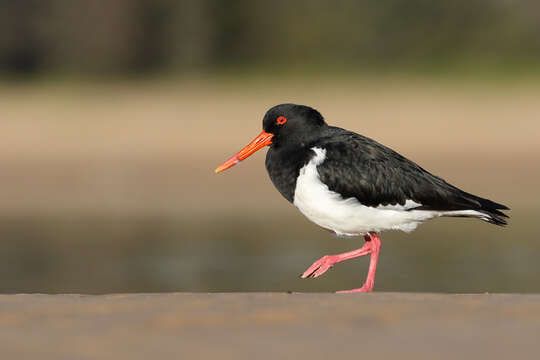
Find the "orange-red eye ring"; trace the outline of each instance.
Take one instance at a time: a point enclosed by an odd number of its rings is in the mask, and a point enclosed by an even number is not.
[[[278,125],[282,125],[286,123],[288,119],[283,116],[279,116],[276,121],[276,122]]]

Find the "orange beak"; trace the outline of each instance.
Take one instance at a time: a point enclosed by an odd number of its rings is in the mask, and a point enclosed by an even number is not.
[[[221,172],[235,165],[241,161],[248,157],[258,150],[273,143],[271,140],[274,135],[263,131],[246,146],[236,154],[230,158],[218,167],[215,171],[217,173]]]

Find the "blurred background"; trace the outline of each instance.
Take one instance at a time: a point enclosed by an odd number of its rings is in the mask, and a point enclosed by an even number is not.
[[[311,1],[133,0],[0,0],[0,292],[95,293],[194,291],[330,291],[361,286],[367,273],[368,258],[342,263],[317,280],[301,280],[297,276],[321,256],[361,247],[363,239],[337,239],[308,221],[274,189],[264,169],[264,150],[224,174],[214,174],[214,168],[260,133],[262,116],[269,107],[284,102],[307,104],[321,111],[329,123],[364,134],[389,146],[462,189],[512,207],[510,225],[504,229],[471,219],[436,219],[410,234],[395,232],[384,233],[376,291],[477,292],[540,292],[539,179],[540,175],[540,2],[532,0],[466,0]]]

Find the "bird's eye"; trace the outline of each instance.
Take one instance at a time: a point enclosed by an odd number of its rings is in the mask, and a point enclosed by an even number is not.
[[[279,116],[276,121],[276,122],[278,125],[282,125],[286,123],[287,122],[287,118],[283,116]]]

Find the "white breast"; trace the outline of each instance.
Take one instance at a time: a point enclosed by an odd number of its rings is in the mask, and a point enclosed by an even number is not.
[[[317,166],[323,163],[326,157],[326,149],[314,148],[315,156],[301,169],[296,185],[293,203],[308,219],[322,227],[330,230],[339,235],[351,236],[365,234],[369,232],[378,232],[386,230],[402,230],[408,232],[414,230],[421,222],[444,214],[440,212],[419,210],[406,210],[422,205],[411,200],[407,200],[405,205],[391,205],[372,207],[363,205],[355,198],[342,198],[340,194],[329,190],[328,186],[321,182],[318,171]]]

